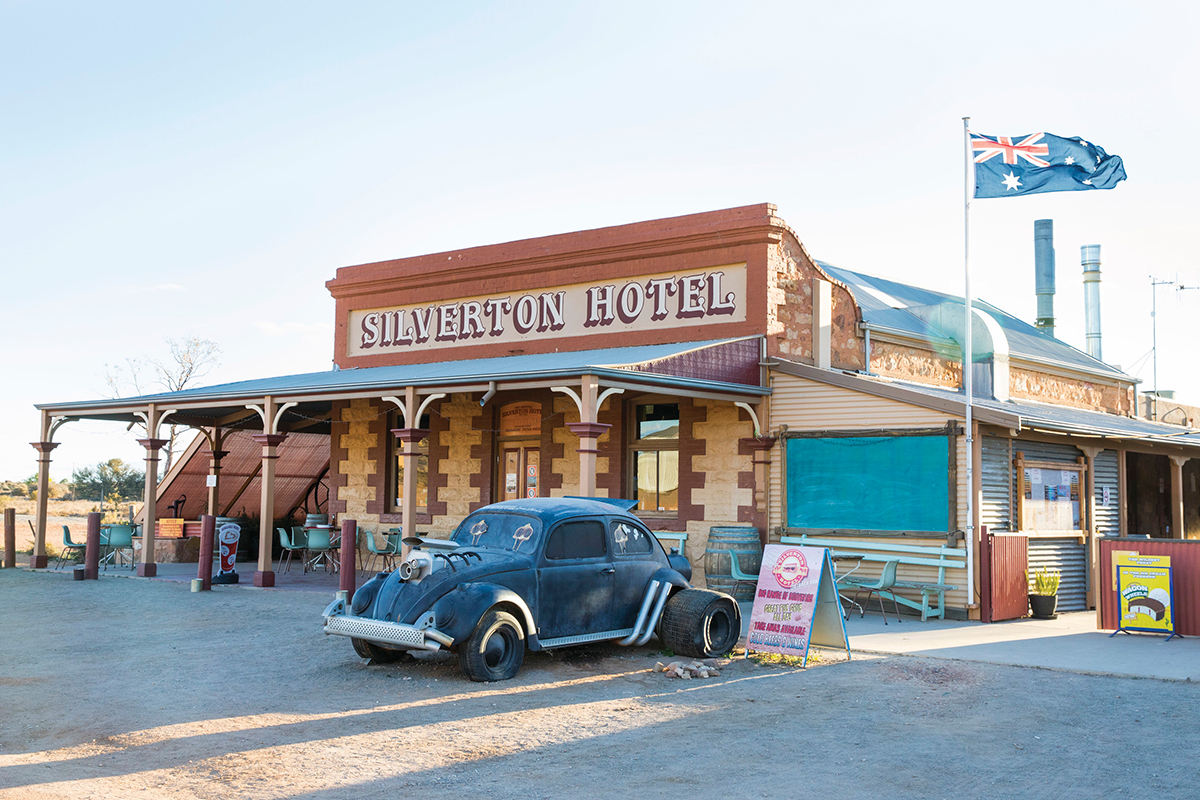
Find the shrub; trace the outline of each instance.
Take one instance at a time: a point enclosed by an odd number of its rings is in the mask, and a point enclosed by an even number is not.
[[[1061,577],[1060,571],[1043,568],[1034,571],[1032,578],[1032,587],[1030,593],[1035,595],[1050,596],[1056,595],[1058,590]],[[1027,573],[1027,581],[1029,581],[1029,577]]]

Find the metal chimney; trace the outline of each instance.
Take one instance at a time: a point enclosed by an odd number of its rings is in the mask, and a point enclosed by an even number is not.
[[[1037,298],[1037,317],[1035,325],[1038,330],[1053,337],[1055,324],[1053,307],[1055,290],[1055,256],[1053,244],[1053,219],[1041,219],[1034,222],[1035,254],[1035,291]]]
[[[1100,262],[1100,244],[1081,246],[1081,262],[1083,269],[1083,275],[1086,345],[1087,355],[1102,361],[1101,347],[1100,283],[1101,279]]]

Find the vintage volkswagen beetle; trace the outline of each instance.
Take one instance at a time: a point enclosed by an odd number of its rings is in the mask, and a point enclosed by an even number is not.
[[[618,640],[621,645],[642,645],[656,632],[663,643],[681,656],[710,657],[729,653],[740,636],[740,610],[730,595],[691,587],[689,562],[674,552],[669,556],[643,522],[629,512],[636,501],[580,498],[542,498],[505,501],[479,509],[461,521],[451,540],[407,539],[416,546],[396,570],[376,575],[355,592],[349,606],[337,599],[325,609],[325,633],[348,636],[359,656],[382,662],[398,660],[411,650],[455,650],[463,672],[474,681],[503,681],[517,674],[526,652],[606,640]]]

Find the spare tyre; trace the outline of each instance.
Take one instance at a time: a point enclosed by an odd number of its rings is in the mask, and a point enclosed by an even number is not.
[[[733,650],[740,636],[741,630],[740,608],[734,598],[725,594],[708,590],[691,588],[682,590],[671,597],[664,608],[660,629],[660,637],[665,645],[678,654],[693,657],[721,657]]]

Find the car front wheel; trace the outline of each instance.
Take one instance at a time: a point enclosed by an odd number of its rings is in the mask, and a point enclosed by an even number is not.
[[[740,609],[735,600],[728,595],[704,589],[684,589],[672,596],[665,606],[660,627],[661,637],[664,644],[676,653],[684,656],[708,658],[722,656],[730,652],[739,640],[741,629]]]
[[[382,664],[410,660],[412,655],[404,650],[392,650],[359,638],[351,637],[351,643],[356,653],[361,657]]]
[[[458,647],[458,657],[460,666],[466,676],[474,681],[487,682],[506,680],[515,676],[522,665],[525,651],[524,632],[519,622],[513,615],[498,609],[492,609],[483,615],[471,636]]]

